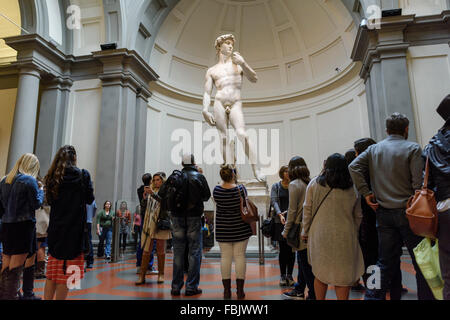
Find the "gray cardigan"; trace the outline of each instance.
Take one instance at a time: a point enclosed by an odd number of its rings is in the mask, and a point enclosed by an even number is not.
[[[303,205],[305,200],[307,185],[300,179],[296,179],[290,183],[289,188],[289,206],[287,218],[287,221],[284,227],[282,234],[284,236],[288,234],[294,223],[300,224],[300,230],[302,229],[303,209]],[[301,240],[301,235],[299,232],[300,248],[292,248],[296,251],[300,251],[307,248],[307,244]]]

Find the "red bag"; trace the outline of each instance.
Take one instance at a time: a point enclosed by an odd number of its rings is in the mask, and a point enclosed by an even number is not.
[[[425,172],[424,182],[421,190],[416,190],[415,195],[410,198],[407,204],[406,214],[409,221],[410,227],[414,234],[424,237],[434,239],[436,238],[438,227],[438,220],[437,203],[434,196],[434,192],[427,188],[428,184],[429,168],[429,160],[427,156]]]

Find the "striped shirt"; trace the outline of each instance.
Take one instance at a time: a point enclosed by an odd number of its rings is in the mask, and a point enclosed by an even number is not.
[[[216,230],[216,241],[221,242],[238,242],[246,240],[253,235],[250,225],[244,222],[241,217],[240,210],[240,193],[243,197],[246,192],[245,187],[241,186],[230,189],[226,189],[220,186],[216,186],[213,192],[213,196],[216,204],[216,224],[215,222]]]

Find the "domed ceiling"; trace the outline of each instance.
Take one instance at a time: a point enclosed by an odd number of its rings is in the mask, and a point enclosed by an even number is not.
[[[185,95],[198,98],[202,96],[206,70],[217,62],[214,41],[220,34],[233,33],[236,38],[235,50],[240,52],[257,73],[259,79],[258,84],[244,83],[243,96],[244,101],[267,101],[296,96],[316,90],[330,84],[348,72],[353,64],[350,57],[356,31],[352,18],[340,0],[181,0],[168,16],[157,36],[150,63],[160,76],[159,85]]]

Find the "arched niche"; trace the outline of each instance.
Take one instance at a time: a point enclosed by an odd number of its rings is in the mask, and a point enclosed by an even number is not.
[[[147,61],[149,61],[151,53],[156,37],[161,26],[172,9],[177,5],[180,0],[152,0],[150,1],[134,1],[134,3],[129,5],[129,11],[136,11],[137,19],[133,19],[133,23],[130,27],[128,34],[129,37],[128,42],[128,47],[134,49]]]
[[[21,26],[25,31],[22,30],[22,34],[31,33],[36,33],[53,44],[58,49],[66,53],[71,53],[72,49],[72,30],[66,28],[67,8],[71,5],[70,0],[50,0],[46,1],[36,0],[19,0],[20,11],[21,15]]]

